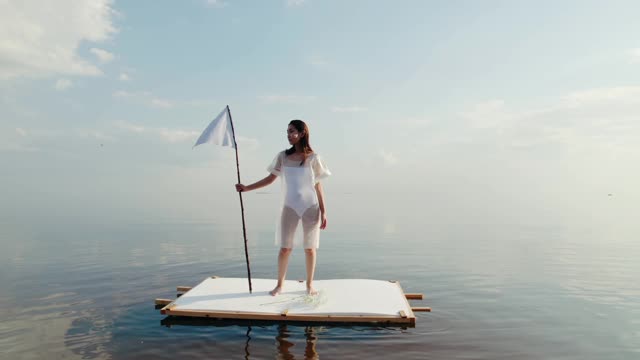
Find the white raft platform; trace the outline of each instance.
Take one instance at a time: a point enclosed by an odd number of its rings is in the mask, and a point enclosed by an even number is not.
[[[290,321],[315,322],[341,322],[356,323],[369,322],[395,324],[416,325],[414,311],[430,311],[430,308],[410,306],[408,299],[422,300],[422,294],[405,294],[397,281],[357,279],[314,280],[314,288],[318,291],[318,295],[307,295],[305,282],[290,280],[285,282],[283,293],[273,297],[268,292],[273,289],[276,281],[272,279],[252,279],[253,293],[248,292],[248,280],[244,278],[224,278],[212,277],[206,279],[193,288],[182,286],[177,287],[177,292],[185,292],[175,300],[156,299],[156,305],[165,305],[161,310],[162,314],[173,316],[201,317],[217,319]]]

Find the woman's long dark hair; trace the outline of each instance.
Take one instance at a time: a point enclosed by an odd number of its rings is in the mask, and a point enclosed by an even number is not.
[[[289,125],[293,126],[302,136],[298,143],[302,151],[303,159],[300,165],[304,164],[307,156],[313,152],[309,141],[310,135],[309,129],[306,123],[301,120],[296,119],[291,121],[290,121]],[[296,145],[292,145],[294,146],[284,151],[286,155],[290,155],[296,152]]]

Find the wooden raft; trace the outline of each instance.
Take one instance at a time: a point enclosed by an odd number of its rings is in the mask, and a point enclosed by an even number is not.
[[[389,281],[362,279],[315,280],[313,285],[319,294],[311,296],[306,294],[306,286],[304,282],[291,280],[285,282],[283,292],[275,297],[268,294],[275,284],[274,279],[252,279],[253,293],[248,293],[248,282],[246,278],[227,278],[209,277],[194,287],[178,286],[176,291],[183,293],[176,299],[156,299],[156,305],[165,305],[161,309],[162,314],[173,316],[202,317],[220,319],[319,322],[379,323],[415,325],[415,311],[432,311],[426,307],[412,307],[407,300],[422,300],[422,294],[405,294],[397,281]]]

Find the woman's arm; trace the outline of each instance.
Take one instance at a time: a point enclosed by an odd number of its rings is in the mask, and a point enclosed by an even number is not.
[[[245,192],[261,188],[271,184],[272,183],[276,180],[277,176],[273,174],[269,174],[269,175],[255,183],[249,185],[237,184],[235,186],[237,191],[240,192]]]
[[[321,213],[321,223],[320,227],[321,229],[325,229],[327,224],[326,212],[324,200],[324,195],[322,186],[320,182],[316,182],[315,188],[317,195],[319,203],[319,205]]]

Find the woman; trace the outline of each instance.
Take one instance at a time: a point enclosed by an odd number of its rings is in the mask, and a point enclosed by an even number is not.
[[[300,222],[302,222],[307,278],[307,293],[314,296],[317,292],[312,285],[316,262],[316,250],[319,245],[319,229],[326,229],[327,221],[323,190],[320,180],[331,174],[317,154],[313,152],[309,142],[309,128],[302,120],[292,120],[289,124],[287,130],[287,137],[291,148],[278,153],[272,164],[268,167],[269,175],[261,180],[250,185],[236,184],[237,191],[244,192],[261,188],[273,183],[278,176],[282,176],[284,188],[284,200],[279,225],[276,232],[276,243],[280,245],[280,249],[278,257],[278,279],[276,287],[270,291],[271,296],[275,296],[282,292],[290,254],[293,247],[295,230]]]

